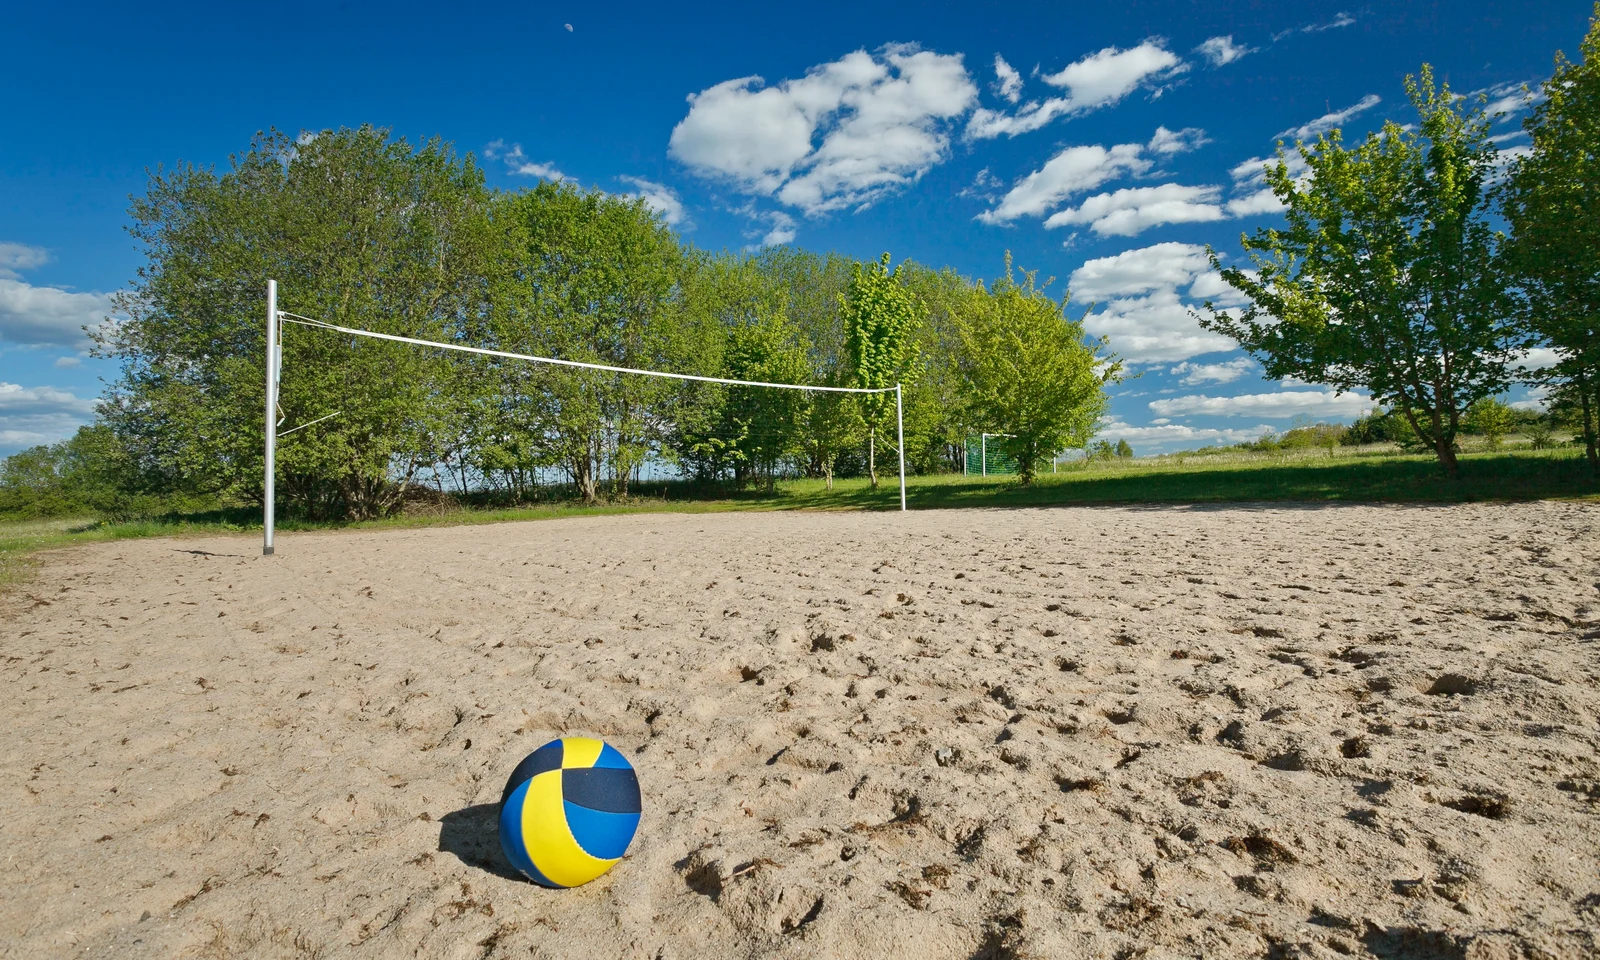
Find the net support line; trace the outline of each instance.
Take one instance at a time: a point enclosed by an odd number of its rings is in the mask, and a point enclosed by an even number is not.
[[[895,394],[896,406],[901,512],[907,511],[903,422],[903,393],[900,383],[891,387],[873,388],[793,384],[743,380],[649,370],[539,356],[426,340],[347,327],[277,309],[277,282],[269,279],[267,289],[267,347],[264,512],[264,556],[274,553],[276,423],[282,360],[282,324],[286,322],[313,328],[419,346],[566,367],[717,384],[853,394]],[[309,426],[328,417],[303,425]]]

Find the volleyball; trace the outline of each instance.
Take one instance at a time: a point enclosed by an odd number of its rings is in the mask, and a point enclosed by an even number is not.
[[[549,742],[523,759],[512,773],[503,792],[498,834],[507,859],[519,872],[540,885],[565,889],[587,883],[604,874],[623,857],[636,831],[642,810],[638,780],[630,763],[619,751],[599,739],[571,737]]]

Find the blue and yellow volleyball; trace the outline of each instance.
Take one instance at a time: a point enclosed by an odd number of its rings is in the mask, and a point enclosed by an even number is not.
[[[587,883],[603,875],[623,857],[635,834],[643,808],[636,772],[620,752],[597,738],[569,737],[547,743],[518,763],[504,789],[499,820],[499,838],[508,860],[518,871],[535,882],[551,888],[567,888]]]

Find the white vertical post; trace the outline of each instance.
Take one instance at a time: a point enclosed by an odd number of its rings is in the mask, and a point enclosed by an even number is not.
[[[983,432],[980,436],[980,452],[981,474],[986,477],[987,475],[987,457],[986,448],[987,434]]]
[[[269,279],[267,286],[267,313],[265,429],[264,488],[264,529],[263,556],[272,555],[274,551],[275,502],[275,455],[276,439],[279,332],[277,309],[277,282]]]
[[[906,498],[905,460],[903,422],[902,385],[896,384],[897,428],[899,456],[900,490],[900,500],[902,512],[906,511],[907,507]]]

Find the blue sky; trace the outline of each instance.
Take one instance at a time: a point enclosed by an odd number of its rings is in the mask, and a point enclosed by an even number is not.
[[[1520,84],[1542,81],[1558,48],[1574,53],[1592,10],[1589,0],[1295,5],[1250,3],[759,5],[407,4],[354,1],[311,5],[20,5],[7,12],[0,104],[0,455],[65,436],[86,419],[113,365],[85,354],[80,326],[106,315],[109,293],[127,286],[141,258],[124,229],[129,195],[143,191],[146,170],[179,162],[223,165],[259,131],[379,124],[413,140],[437,135],[480,157],[493,184],[510,188],[557,175],[609,191],[642,193],[695,244],[716,250],[786,242],[868,258],[884,251],[977,276],[994,276],[1009,248],[1018,264],[1070,286],[1087,322],[1143,375],[1116,388],[1105,435],[1147,453],[1247,438],[1301,416],[1347,421],[1371,404],[1359,397],[1261,379],[1258,366],[1187,318],[1186,305],[1222,293],[1199,251],[1207,244],[1236,257],[1239,235],[1276,218],[1253,176],[1278,139],[1341,124],[1348,138],[1409,115],[1401,80],[1426,60],[1459,91],[1486,90],[1506,111],[1504,148],[1516,148]]]

